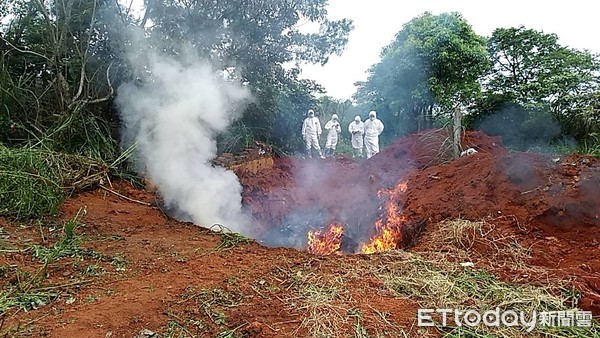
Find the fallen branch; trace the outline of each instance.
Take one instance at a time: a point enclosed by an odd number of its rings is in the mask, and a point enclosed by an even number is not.
[[[523,195],[531,193],[538,190],[541,192],[542,192],[542,189],[539,187],[536,188],[528,191],[526,191],[521,193],[521,195]]]
[[[117,196],[126,200],[132,202],[147,206],[152,206],[152,204],[147,202],[140,201],[123,195],[115,191],[108,188],[103,185],[99,185],[102,189]]]
[[[78,281],[65,284],[51,286],[45,287],[35,288],[34,291],[45,291],[57,289],[60,289],[72,286],[76,286],[85,285],[93,283],[93,281],[89,280],[81,280],[83,281]]]

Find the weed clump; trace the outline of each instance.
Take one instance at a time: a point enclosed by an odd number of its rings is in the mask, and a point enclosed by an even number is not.
[[[22,148],[14,149],[0,145],[0,215],[17,219],[25,219],[55,214],[59,206],[70,193],[97,184],[108,175],[109,166],[100,161],[81,156],[61,153],[31,148]]]

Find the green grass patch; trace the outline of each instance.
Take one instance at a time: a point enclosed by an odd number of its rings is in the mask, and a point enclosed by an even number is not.
[[[242,235],[238,233],[232,232],[224,226],[219,224],[215,224],[209,229],[216,231],[220,233],[221,241],[219,245],[215,249],[215,251],[221,251],[233,248],[240,245],[245,244],[249,244],[253,241],[251,239]]]
[[[66,221],[63,226],[63,235],[52,247],[46,247],[37,245],[32,248],[32,255],[43,264],[35,273],[23,271],[17,268],[6,267],[4,273],[14,276],[5,286],[0,293],[0,314],[3,314],[10,310],[15,308],[27,311],[36,309],[51,302],[60,296],[61,292],[62,286],[44,286],[43,284],[46,279],[48,271],[48,265],[58,259],[65,257],[74,257],[85,258],[90,257],[99,259],[103,256],[91,250],[87,250],[80,247],[81,239],[75,232],[85,214],[85,209],[80,209],[76,215],[71,219]],[[71,286],[88,283],[86,281],[75,281],[64,286]]]
[[[197,290],[192,286],[188,286],[179,303],[180,304],[185,303],[187,310],[182,313],[177,313],[169,311],[165,313],[170,317],[170,321],[159,337],[169,338],[174,337],[206,337],[209,331],[220,332],[217,337],[241,337],[239,329],[247,324],[231,328],[227,314],[229,310],[240,305],[244,296],[236,292],[229,292],[219,288]],[[198,310],[203,314],[200,319],[198,315]]]
[[[59,206],[70,193],[97,184],[108,176],[109,166],[101,162],[84,157],[31,148],[22,148],[14,149],[0,145],[0,216],[6,216],[17,219],[25,219],[56,214]]]
[[[71,219],[65,222],[63,229],[63,235],[53,246],[49,247],[38,245],[34,246],[33,251],[33,257],[40,260],[43,263],[48,263],[64,257],[90,258],[101,259],[102,255],[92,250],[82,248],[80,245],[82,241],[80,236],[75,235],[75,229],[80,225],[80,221],[86,212],[81,208],[78,213]]]

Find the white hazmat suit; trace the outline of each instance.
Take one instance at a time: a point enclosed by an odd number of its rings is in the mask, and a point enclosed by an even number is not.
[[[322,154],[321,149],[319,143],[319,139],[322,132],[320,122],[318,118],[314,116],[314,111],[309,110],[308,115],[309,115],[304,121],[302,127],[302,135],[305,142],[307,155],[312,158],[311,149],[314,148],[317,150],[320,157],[324,158]]]
[[[375,110],[369,113],[369,119],[364,122],[365,134],[364,140],[367,154],[367,158],[370,158],[378,153],[379,153],[379,136],[384,129],[383,123],[377,118]]]
[[[364,124],[361,120],[360,116],[356,116],[353,122],[350,123],[348,129],[351,135],[351,140],[353,151],[353,157],[362,157],[363,143],[363,138],[365,130]]]
[[[334,155],[338,140],[338,134],[342,131],[339,123],[337,114],[333,114],[331,120],[326,123],[325,128],[328,132],[325,148],[325,156],[332,156]]]

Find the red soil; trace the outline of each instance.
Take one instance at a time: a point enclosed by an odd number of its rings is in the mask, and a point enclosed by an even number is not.
[[[345,225],[345,235],[354,243],[367,241],[372,234],[374,221],[381,216],[381,202],[376,193],[401,181],[407,181],[408,191],[394,201],[404,216],[410,220],[403,230],[407,235],[399,246],[408,246],[417,242],[423,231],[435,231],[436,223],[446,219],[487,220],[497,225],[497,230],[510,232],[525,247],[531,250],[530,264],[542,267],[556,276],[573,279],[583,292],[582,307],[600,313],[600,242],[598,235],[600,228],[600,162],[597,158],[575,155],[564,157],[524,153],[509,154],[501,145],[501,141],[478,132],[467,133],[463,140],[463,148],[474,147],[479,153],[444,163],[440,154],[441,144],[445,137],[443,132],[436,131],[419,134],[399,139],[371,160],[358,163],[342,157],[330,162],[277,159],[274,170],[240,176],[245,187],[244,201],[251,206],[257,218],[271,227],[264,240],[269,245],[269,236],[285,222],[286,216],[301,209],[316,220],[307,228],[312,229],[338,221]],[[304,236],[308,229],[296,221],[297,236]],[[327,217],[315,218],[313,209],[324,208]],[[436,250],[423,241],[416,250]],[[345,252],[356,252],[357,246],[346,245]],[[411,224],[423,225],[423,221],[429,225],[424,229],[420,226],[411,229]],[[298,172],[309,173],[304,175],[298,180]],[[303,248],[306,244],[302,242],[297,247]],[[514,277],[509,272],[505,279]]]
[[[398,244],[414,251],[437,250],[427,236],[435,235],[440,220],[459,218],[487,221],[498,235],[509,235],[531,251],[527,263],[545,272],[543,276],[522,275],[518,268],[510,266],[493,271],[502,279],[537,284],[549,277],[569,278],[582,293],[581,306],[600,316],[600,241],[597,236],[600,223],[600,160],[582,156],[570,156],[557,160],[548,156],[506,152],[499,140],[476,132],[464,135],[463,146],[477,148],[477,154],[452,161],[444,161],[441,132],[429,132],[400,139],[369,161],[356,162],[344,157],[326,161],[277,158],[273,169],[256,173],[238,172],[244,188],[243,199],[257,220],[256,231],[259,241],[270,246],[287,246],[305,250],[307,230],[322,228],[336,220],[346,227],[344,251],[353,252],[374,233],[373,225],[383,212],[377,192],[394,186],[403,180],[409,185],[406,193],[393,201],[412,224],[426,224],[420,228],[407,229],[406,242]],[[108,260],[60,259],[47,268],[47,285],[74,284],[67,288],[76,300],[67,305],[68,293],[56,301],[30,313],[11,313],[4,327],[15,326],[29,327],[32,336],[71,337],[132,337],[145,328],[158,332],[174,322],[205,316],[203,335],[215,336],[225,328],[234,329],[245,337],[306,336],[306,327],[301,324],[307,313],[295,300],[298,277],[314,274],[326,281],[335,282],[339,276],[345,279],[347,294],[335,306],[361,310],[364,326],[371,332],[386,332],[381,320],[382,313],[394,324],[404,327],[413,325],[418,304],[413,300],[395,297],[366,269],[353,269],[381,263],[381,255],[312,256],[304,252],[282,248],[267,248],[256,243],[242,244],[226,250],[216,250],[221,242],[219,235],[196,226],[168,219],[159,209],[124,200],[103,190],[81,193],[66,202],[61,211],[63,219],[71,218],[82,206],[87,209],[84,225],[75,231],[84,237],[83,246],[111,257],[124,257],[128,270],[120,271]],[[52,245],[61,233],[38,225],[22,226],[2,221],[2,227],[14,243]],[[226,313],[226,325],[206,319],[206,304],[193,297],[201,290],[220,290],[241,302],[236,306],[215,305],[214,309]],[[0,256],[0,264],[34,272],[41,266],[27,251]],[[132,199],[154,202],[154,194],[120,183],[113,188]],[[92,263],[104,268],[104,274],[91,278],[82,272]],[[485,261],[487,247],[477,247],[479,260]],[[17,282],[6,278],[4,285]],[[83,279],[92,284],[76,284]]]
[[[382,313],[399,325],[410,326],[418,307],[414,301],[393,297],[368,270],[354,271],[348,267],[370,266],[375,259],[367,256],[320,257],[290,249],[270,249],[255,243],[237,245],[229,249],[219,249],[220,235],[192,224],[182,223],[167,218],[158,209],[127,201],[101,190],[80,194],[66,202],[62,209],[65,218],[70,218],[81,208],[86,208],[85,224],[75,230],[83,239],[83,246],[109,256],[109,261],[63,258],[48,266],[46,285],[69,285],[60,298],[48,305],[27,313],[20,311],[11,313],[0,330],[20,327],[19,336],[47,337],[134,337],[144,329],[160,332],[166,330],[170,322],[184,323],[191,318],[203,320],[202,329],[191,324],[186,328],[199,337],[214,337],[225,330],[240,327],[237,337],[283,337],[306,336],[306,328],[301,325],[308,312],[295,299],[299,296],[295,290],[298,276],[318,274],[325,284],[343,276],[349,292],[337,306],[362,310],[364,326],[372,330],[385,326],[378,318]],[[59,237],[61,232],[35,226],[25,227],[5,222],[2,227],[16,243],[49,245]],[[215,313],[223,313],[225,322],[221,325],[210,321],[201,302],[192,297],[204,291],[227,295],[239,301],[239,305],[228,307],[217,304],[209,309]],[[33,272],[42,265],[26,252],[2,255],[2,266],[12,265]],[[152,202],[153,194],[120,183],[113,188],[120,193],[141,201]],[[101,265],[104,272],[95,278],[85,274],[86,266]],[[119,271],[109,262],[114,257],[124,257],[126,270]],[[72,294],[75,302],[66,304]]]

